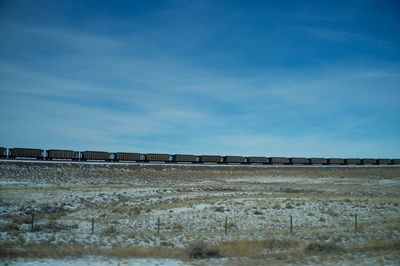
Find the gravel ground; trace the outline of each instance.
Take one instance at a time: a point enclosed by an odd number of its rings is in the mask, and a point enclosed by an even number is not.
[[[55,259],[65,256],[103,255],[120,257],[144,257],[150,260],[158,257],[161,261],[183,265],[215,264],[219,265],[276,264],[381,264],[396,265],[400,263],[400,167],[354,167],[220,166],[109,164],[4,162],[0,163],[0,247],[4,263],[18,265],[43,257]],[[218,250],[218,256],[201,260],[191,259],[188,248],[199,240]],[[34,229],[31,228],[31,217],[34,213]],[[126,265],[134,265],[134,261],[125,260]],[[61,247],[58,251],[50,252],[54,246]],[[290,217],[292,217],[292,231],[290,234]],[[94,233],[92,233],[92,217],[94,222]],[[357,214],[357,226],[355,230],[355,218]],[[248,245],[255,245],[251,251]]]

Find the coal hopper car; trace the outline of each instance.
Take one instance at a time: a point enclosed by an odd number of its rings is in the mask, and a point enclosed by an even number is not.
[[[149,162],[163,162],[168,163],[173,161],[173,156],[167,154],[149,153],[147,154],[146,155],[146,161]]]
[[[323,165],[327,164],[327,159],[323,158],[310,158],[308,159],[309,163],[309,164],[316,165]]]
[[[198,158],[200,158],[200,163],[223,163],[223,157],[218,155],[202,155]]]
[[[117,153],[114,153],[114,161],[118,162],[121,161],[133,161],[137,162],[144,161],[144,156],[143,156],[139,153],[120,152],[119,152],[115,152]]]
[[[283,157],[270,157],[269,159],[269,163],[272,164],[289,164],[289,158]]]
[[[332,165],[343,165],[345,164],[345,160],[341,158],[328,158],[327,160],[327,164]]]
[[[307,158],[303,157],[291,157],[293,158],[289,158],[289,160],[290,164],[294,165],[298,164],[296,165],[305,165],[309,163]]]
[[[199,161],[195,155],[185,154],[177,154],[173,155],[173,162],[178,163],[195,163]]]
[[[49,160],[57,159],[64,160],[78,160],[79,158],[79,154],[77,151],[67,150],[60,150],[53,149],[45,151],[47,152],[47,154],[46,159]]]
[[[0,147],[0,158],[6,158],[7,156],[7,149],[3,147]]]
[[[24,148],[12,148],[11,150],[10,148],[10,153],[9,158],[13,159],[20,158],[31,158],[40,159],[40,160],[44,158],[44,152],[42,149]]]
[[[81,160],[86,161],[111,161],[111,153],[102,151],[85,151],[81,153]]]
[[[359,164],[368,165],[373,165],[377,164],[377,160],[375,159],[367,158],[363,158],[362,160],[361,158],[361,163]]]
[[[227,164],[245,164],[246,162],[246,158],[242,156],[224,156],[223,158],[223,162]]]
[[[250,164],[268,164],[269,162],[268,158],[267,157],[257,156],[249,156],[251,157],[247,157],[247,163]]]

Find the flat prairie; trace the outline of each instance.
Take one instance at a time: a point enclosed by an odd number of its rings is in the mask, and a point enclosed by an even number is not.
[[[369,264],[400,265],[400,166],[388,166],[349,167],[343,166],[248,166],[153,164],[121,164],[50,162],[32,162],[1,161],[0,166],[0,263],[12,265],[44,261],[62,261],[68,265],[68,261],[87,263],[110,261],[108,265],[152,264],[173,265],[203,265],[340,264],[344,265]]]

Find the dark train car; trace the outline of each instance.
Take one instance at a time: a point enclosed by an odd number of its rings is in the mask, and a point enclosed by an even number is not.
[[[223,163],[223,157],[218,155],[201,155],[200,158],[200,162],[203,163]]]
[[[395,164],[400,164],[400,159],[394,159],[390,160],[393,161],[390,163]]]
[[[357,165],[361,164],[361,159],[357,158],[346,158],[345,160],[345,164],[350,165]]]
[[[81,153],[82,157],[81,159],[84,161],[91,160],[109,161],[111,157],[111,153],[102,151],[85,151]]]
[[[341,158],[328,158],[327,161],[328,164],[331,165],[341,165],[345,164],[345,160]]]
[[[11,149],[10,150],[10,158],[14,159],[17,158],[31,158],[42,159],[44,158],[43,153],[44,155],[44,151],[40,149],[24,148],[13,148]]]
[[[70,150],[58,150],[50,149],[52,150],[47,150],[47,158],[48,160],[57,159],[62,159],[77,160],[78,158],[78,152]]]
[[[291,164],[307,164],[309,163],[307,158],[303,157],[291,157],[293,158],[289,158],[290,165]]]
[[[269,161],[267,157],[255,156],[251,156],[246,158],[247,159],[247,163],[252,164],[265,164],[269,163]]]
[[[289,159],[285,157],[269,157],[268,160],[269,158],[269,163],[272,164],[289,164]]]
[[[320,164],[324,165],[322,164],[327,164],[327,159],[325,158],[310,158],[308,160],[310,165],[311,164]]]
[[[0,158],[6,158],[7,156],[6,151],[8,150],[6,148],[2,147],[0,147]]]
[[[141,154],[139,153],[135,153],[121,152],[118,152],[114,153],[114,161],[142,161]]]
[[[242,164],[246,163],[246,158],[242,156],[224,156],[223,158],[223,162],[228,164],[231,163]]]
[[[382,165],[387,165],[392,163],[391,159],[388,159],[381,158],[377,159],[377,164]]]
[[[183,154],[176,154],[174,155],[173,156],[173,161],[178,163],[180,162],[185,163],[195,163],[196,161],[196,157],[195,155]]]
[[[366,165],[373,165],[377,164],[377,160],[375,159],[368,158],[364,158],[362,159],[361,160],[361,164]]]
[[[168,162],[172,162],[172,156],[168,154],[164,154],[148,153],[150,154],[146,154],[146,161],[150,162],[151,161]]]

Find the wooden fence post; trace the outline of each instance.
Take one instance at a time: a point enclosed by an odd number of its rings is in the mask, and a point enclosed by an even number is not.
[[[226,215],[225,218],[225,227],[224,225],[225,229],[225,235],[227,235],[228,227],[228,219]]]
[[[31,229],[33,232],[34,228],[34,215],[32,212],[31,217]]]
[[[94,232],[94,217],[92,217],[92,226],[91,229],[93,235]]]
[[[160,232],[160,219],[158,216],[157,223],[157,236],[159,236]]]
[[[294,233],[293,232],[293,224],[292,217],[290,214],[290,234]]]
[[[357,217],[358,219],[357,214],[355,214],[354,219],[354,231],[356,232],[358,228],[357,229],[358,225],[358,221]]]

